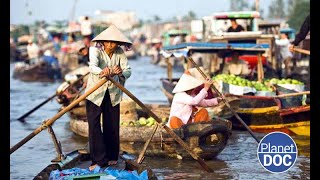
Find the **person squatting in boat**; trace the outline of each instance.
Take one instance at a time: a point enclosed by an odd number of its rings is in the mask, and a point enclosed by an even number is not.
[[[213,94],[210,87],[214,82],[208,77],[205,82],[196,78],[191,75],[189,71],[186,71],[181,77],[173,90],[174,95],[171,107],[170,112],[169,120],[167,124],[170,128],[179,128],[185,124],[197,122],[210,121],[210,117],[208,111],[204,107],[211,107],[219,104],[222,99],[219,97],[213,99]]]

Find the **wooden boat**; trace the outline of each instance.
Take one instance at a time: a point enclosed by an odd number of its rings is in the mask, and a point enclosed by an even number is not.
[[[217,156],[226,146],[231,133],[231,122],[227,120],[216,119],[206,123],[195,123],[186,125],[178,129],[174,129],[174,132],[190,146],[194,149],[199,156],[204,159],[211,159]],[[146,156],[172,157],[175,158],[191,158],[190,154],[181,147],[165,130],[160,128],[156,133],[150,143],[146,152]],[[152,133],[153,127],[144,126],[142,127],[126,127],[120,126],[120,146],[121,150],[137,155],[141,151],[144,144]],[[85,120],[75,119],[70,119],[70,129],[77,134],[88,138],[88,124]]]
[[[58,72],[52,68],[52,67],[45,63],[39,63],[32,65],[27,64],[22,62],[17,62],[15,65],[13,72],[13,77],[14,79],[18,79],[22,81],[29,82],[36,82],[34,81],[43,82],[52,82],[56,80],[58,76],[57,75]]]
[[[129,51],[124,51],[126,56],[129,60],[133,60],[137,59],[138,55],[137,51],[134,49],[133,49]]]
[[[49,165],[46,167],[34,177],[34,180],[38,180],[49,179],[50,175],[51,172],[55,170],[62,170],[69,169],[77,167],[78,168],[84,169],[90,166],[91,161],[90,160],[90,154],[83,154],[78,152],[80,151],[76,150],[72,152],[71,152],[66,155],[65,159],[59,162],[54,162]],[[134,161],[130,155],[126,154],[121,154],[117,165],[112,167],[117,170],[123,170],[132,171],[136,170],[139,174],[145,170],[147,170],[148,178],[149,179],[157,179],[157,178],[151,169],[145,166],[139,164]],[[106,175],[107,174],[98,173],[100,174],[93,174],[89,175],[77,176],[72,177],[72,179],[100,179],[100,177],[102,177]]]
[[[174,129],[175,133],[197,151],[199,156],[205,159],[211,159],[218,155],[226,146],[228,139],[231,134],[232,123],[228,120],[214,117],[213,120],[207,123],[195,123],[186,125],[179,129]],[[150,144],[146,152],[146,156],[175,157],[192,158],[164,129],[159,127]],[[120,125],[120,146],[121,150],[133,154],[139,154],[144,144],[153,132],[153,126],[138,126],[134,125],[124,126]],[[85,106],[79,106],[69,111],[70,121],[70,129],[76,134],[84,137],[88,137],[88,123],[86,117]],[[167,123],[165,121],[169,116],[170,106],[168,105],[148,104],[150,105],[145,105],[161,119],[165,119],[163,123]],[[148,118],[148,114],[137,107],[137,115],[136,119],[143,117]],[[213,114],[214,109],[208,109],[209,114]],[[136,121],[132,118],[132,122]]]
[[[284,132],[290,135],[310,136],[310,105],[301,105],[290,107],[282,107],[281,100],[272,97],[246,96],[242,96],[240,102],[239,108],[236,110],[239,115],[250,128],[255,132],[269,133],[270,132],[279,131]],[[244,129],[244,127],[237,121],[235,117],[229,118],[233,123],[234,129]]]
[[[238,114],[251,129],[255,132],[260,132],[267,133],[277,131],[281,131],[286,133],[290,135],[297,135],[310,136],[310,105],[306,105],[298,104],[286,107],[283,107],[281,103],[282,98],[278,98],[265,96],[261,96],[231,95],[229,94],[225,96],[231,96],[239,98],[239,103],[237,106],[233,106]],[[172,79],[171,83],[168,78],[161,78],[163,86],[162,90],[170,103],[172,102],[173,96],[172,91],[176,84],[179,79]],[[234,117],[224,114],[219,114],[223,117],[227,118],[231,120],[233,124],[233,129],[241,130],[245,130],[241,123]]]
[[[196,150],[200,157],[207,159],[215,158],[225,147],[231,132],[231,121],[224,119],[215,118],[211,122],[187,125],[182,128],[174,130],[184,140],[185,140]],[[141,126],[134,123],[142,117],[147,119],[149,115],[145,112],[133,101],[129,99],[124,99],[120,105],[120,120],[121,124],[120,129],[120,146],[121,150],[134,154],[138,154],[146,141],[150,136],[154,126]],[[147,156],[163,156],[176,157],[191,158],[190,156],[164,129],[160,128],[154,137],[146,153]],[[84,137],[88,137],[88,125],[85,106],[85,102],[81,101],[78,105],[71,109],[68,113],[70,120],[70,129],[76,134]],[[67,106],[75,99],[76,94],[80,93],[79,89],[83,86],[80,84],[79,86],[75,87],[62,88],[58,87],[58,92],[57,101],[62,105],[61,109]],[[146,104],[146,107],[156,114],[165,124],[169,116],[170,110],[170,105],[166,104]],[[221,106],[219,105],[213,108],[207,108],[209,115],[222,113],[226,112],[226,106],[221,103]],[[126,122],[130,126],[125,126],[122,122]],[[232,102],[236,104],[237,100]]]
[[[306,136],[310,135],[310,105],[302,105],[302,96],[297,96],[282,98],[266,96],[232,95],[233,96],[239,98],[239,106],[236,107],[235,110],[248,126],[251,127],[254,132],[265,132],[282,131],[291,135],[302,135]],[[164,48],[163,56],[169,57],[173,55],[184,56],[189,56],[191,52],[218,52],[226,53],[228,49],[225,44],[209,43],[185,43],[178,45]],[[180,78],[172,78],[168,72],[168,78],[161,78],[162,86],[162,90],[167,98],[169,103],[172,103],[173,95],[172,91]],[[264,48],[260,49],[254,48],[241,48],[236,45],[232,44],[231,49],[253,53],[260,53]],[[245,129],[240,122],[234,117],[226,117],[232,121],[234,129]],[[264,74],[260,74],[260,78],[264,76]],[[282,88],[281,91],[287,91]],[[284,93],[291,93],[289,92],[281,92]]]

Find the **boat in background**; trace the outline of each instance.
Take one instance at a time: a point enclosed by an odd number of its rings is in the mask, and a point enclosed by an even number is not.
[[[298,97],[276,98],[272,97],[256,96],[241,96],[240,104],[238,109],[235,110],[238,114],[250,128],[253,132],[268,133],[276,131],[280,131],[285,133],[289,135],[310,136],[310,105],[306,104],[304,106],[300,100],[300,104],[292,104],[291,106],[283,107],[284,103],[290,98],[300,98]],[[242,130],[246,129],[238,121],[234,116],[229,119],[233,122],[234,129]]]
[[[297,91],[287,89],[280,86],[273,85],[278,90],[278,94],[287,94],[287,97],[281,97],[276,95],[272,96],[264,96],[256,94],[238,95],[224,93],[226,97],[233,96],[239,99],[239,105],[234,107],[233,108],[250,128],[255,132],[260,132],[267,133],[275,131],[281,131],[291,135],[310,136],[310,105],[306,103],[310,97],[306,95],[311,92],[304,91],[306,94],[294,95]],[[196,43],[184,43],[173,46],[165,47],[163,48],[162,55],[166,57],[176,56],[182,58],[188,58],[191,54],[196,52],[201,53],[216,53],[218,52],[223,54],[235,50],[239,52],[252,53],[256,54],[264,52],[266,47],[258,44],[240,44],[232,43],[228,44],[222,43],[209,43],[200,42]],[[172,78],[172,74],[168,73],[168,78],[161,78],[162,86],[162,90],[171,105],[173,95],[172,91],[180,78]],[[233,124],[233,129],[238,129],[243,130],[245,129],[235,116],[225,116],[221,113],[221,117],[226,118],[231,120]],[[264,71],[257,74],[262,82],[264,75]],[[191,66],[188,63],[185,67]],[[260,62],[262,68],[262,59]]]
[[[57,69],[48,64],[44,62],[38,62],[40,63],[30,65],[23,62],[16,62],[14,66],[13,75],[12,75],[14,79],[18,79],[22,81],[29,82],[53,82],[57,80],[61,80],[61,68]]]
[[[124,51],[126,56],[128,59],[129,60],[133,60],[137,59],[138,55],[137,51],[133,48],[133,49],[128,51]]]

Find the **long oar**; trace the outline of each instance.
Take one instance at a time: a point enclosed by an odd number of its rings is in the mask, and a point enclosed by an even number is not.
[[[45,101],[42,102],[38,105],[23,115],[17,119],[19,121],[25,123],[25,119],[23,118],[25,118],[35,111],[48,102],[55,97],[56,97],[56,94],[53,95],[45,100]]]
[[[56,92],[55,94],[51,96],[44,101],[42,102],[38,105],[23,115],[17,119],[19,121],[24,123],[25,122],[24,118],[25,118],[35,111],[48,102],[52,99],[57,96]],[[77,83],[82,79],[89,74],[89,72],[83,75],[78,79],[69,85],[68,87],[71,87]]]
[[[294,51],[304,54],[310,55],[310,51],[308,50],[303,49],[294,47],[293,50]]]
[[[304,92],[291,93],[278,95],[274,97],[280,97],[278,98],[284,97],[288,97],[297,96],[301,95],[310,94],[310,91],[302,91]]]
[[[145,143],[143,148],[138,157],[137,162],[137,163],[141,164],[144,158],[144,155],[147,149],[147,148],[151,141],[155,133],[158,128],[158,123],[156,123],[154,127],[151,135],[147,141]]]
[[[208,172],[213,172],[213,171],[205,162],[205,161],[194,152],[192,150],[181,138],[174,133],[172,129],[165,125],[163,125],[163,127],[182,147],[196,160],[197,160],[200,165]],[[131,93],[124,87],[113,79],[109,77],[107,77],[107,78],[132,99],[146,112],[152,117],[160,124],[162,123],[162,120],[149,109],[139,100]],[[150,142],[149,140],[148,142]]]
[[[220,92],[215,86],[211,85],[211,87],[222,99],[222,100],[230,110],[233,114],[240,122],[248,131],[257,142],[259,143],[259,141],[255,135],[254,135],[252,131],[241,118],[236,112],[230,105],[226,99],[225,98],[223,94],[221,93]],[[208,77],[204,74],[204,73],[199,67],[193,60],[191,57],[188,57],[188,60],[192,63],[205,79]]]
[[[65,108],[63,109],[58,113],[50,119],[47,120],[43,122],[41,126],[40,126],[31,133],[26,137],[11,148],[10,149],[10,154],[14,152],[23,145],[43,130],[45,129],[52,124],[59,118],[83,100],[89,95],[103,85],[107,80],[108,79],[104,78],[99,82],[94,86],[94,87],[90,89],[77,99],[70,104]]]

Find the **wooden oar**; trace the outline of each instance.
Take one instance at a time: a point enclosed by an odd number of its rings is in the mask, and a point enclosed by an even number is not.
[[[97,83],[94,87],[90,89],[77,99],[70,104],[65,108],[63,109],[58,113],[50,119],[44,121],[41,126],[40,126],[27,136],[11,148],[10,149],[10,155],[36,135],[46,128],[51,125],[59,118],[83,100],[93,92],[103,85],[103,84],[107,82],[107,80],[108,79],[104,78],[102,80]]]
[[[196,160],[197,160],[200,165],[208,172],[213,172],[213,171],[205,162],[205,161],[194,152],[192,150],[181,138],[174,133],[172,129],[165,125],[163,125],[163,127],[182,147]],[[162,123],[162,120],[156,115],[139,100],[130,92],[123,86],[121,84],[117,82],[113,79],[109,77],[107,77],[107,78],[132,99],[146,112],[152,117],[160,124]],[[151,141],[146,141],[149,142]],[[147,146],[146,144],[145,146]]]
[[[301,95],[310,94],[310,91],[302,91],[304,92],[291,93],[278,95],[274,97],[286,97],[297,96]]]
[[[45,100],[45,101],[42,102],[38,105],[23,115],[17,119],[19,121],[25,123],[25,119],[23,118],[25,118],[38,109],[45,104],[51,100],[55,97],[56,97],[56,94],[53,95]]]
[[[140,164],[141,164],[144,158],[144,155],[147,149],[147,148],[151,141],[155,133],[158,128],[158,123],[156,123],[156,125],[154,127],[151,135],[144,145],[144,146],[138,157],[137,161],[136,162]]]
[[[19,121],[25,123],[24,117],[25,118],[35,111],[48,102],[52,99],[57,96],[56,92],[55,94],[51,96],[44,101],[42,102],[38,105],[23,115],[17,119]],[[69,85],[68,88],[74,85],[80,81],[82,79],[89,74],[89,72],[83,75],[78,79]]]
[[[310,55],[310,51],[308,50],[303,49],[294,47],[293,50],[294,51],[304,54]]]
[[[228,101],[226,99],[224,95],[217,89],[216,88],[215,86],[211,85],[211,87],[222,99],[222,100],[230,110],[233,114],[240,122],[248,131],[251,135],[257,142],[258,143],[260,142],[257,138],[253,133],[252,131],[241,118],[236,112],[230,105]],[[188,57],[188,60],[192,63],[205,79],[208,77],[205,74],[193,60],[191,57]]]

